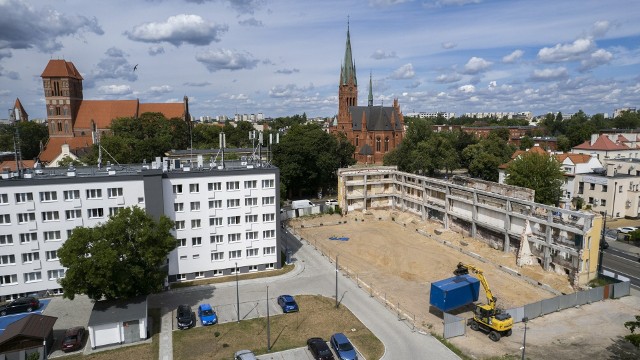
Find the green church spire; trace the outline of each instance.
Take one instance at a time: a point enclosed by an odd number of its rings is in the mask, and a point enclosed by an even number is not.
[[[356,70],[355,64],[352,58],[352,53],[350,40],[350,36],[349,23],[348,24],[346,44],[345,55],[341,70],[341,74],[340,85],[347,85],[352,81],[353,85],[357,85]]]
[[[368,99],[368,106],[373,106],[373,101],[372,84],[372,75],[370,70],[369,92]]]

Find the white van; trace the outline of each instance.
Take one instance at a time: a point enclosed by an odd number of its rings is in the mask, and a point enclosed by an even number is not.
[[[291,206],[292,209],[294,210],[298,209],[307,208],[315,206],[310,200],[303,199],[305,200],[296,200],[292,201]]]

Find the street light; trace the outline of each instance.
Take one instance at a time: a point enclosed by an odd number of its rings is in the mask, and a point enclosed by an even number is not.
[[[525,317],[521,320],[523,321],[525,325],[524,330],[523,344],[522,351],[522,360],[526,359],[525,358],[526,340],[527,323],[529,319],[527,318],[529,317]]]
[[[239,293],[238,274],[238,270],[237,261],[235,264],[236,283],[236,287],[237,303],[237,321],[239,324],[240,320],[239,301]]]
[[[338,256],[340,255],[336,255],[336,268],[335,272],[336,280],[335,284],[336,288],[335,299],[336,297],[336,308],[340,307],[339,306],[338,297],[338,273],[339,269],[338,262]]]
[[[267,343],[268,341],[267,347],[267,351],[270,352],[270,321],[269,302],[269,286],[267,286],[267,304],[266,302],[267,308]]]

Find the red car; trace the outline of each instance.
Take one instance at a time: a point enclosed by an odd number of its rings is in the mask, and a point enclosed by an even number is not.
[[[62,344],[62,351],[67,352],[77,350],[81,348],[83,344],[83,340],[85,332],[84,327],[80,326],[78,327],[74,327],[67,330]]]

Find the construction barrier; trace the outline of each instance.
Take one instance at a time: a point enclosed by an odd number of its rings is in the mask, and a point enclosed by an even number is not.
[[[448,313],[444,313],[444,338],[446,339],[458,336],[464,336],[466,329],[466,322],[467,322],[465,318],[456,316]]]

